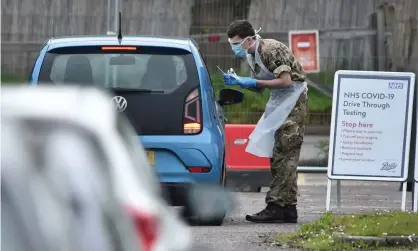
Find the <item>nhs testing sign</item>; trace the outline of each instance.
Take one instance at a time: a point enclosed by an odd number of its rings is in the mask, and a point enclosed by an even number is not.
[[[334,179],[403,181],[407,179],[411,125],[415,77],[415,73],[360,71],[337,71],[334,80],[334,88],[328,171],[328,178]]]

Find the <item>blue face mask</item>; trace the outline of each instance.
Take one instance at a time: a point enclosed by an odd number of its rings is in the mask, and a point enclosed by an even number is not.
[[[236,56],[241,57],[245,57],[247,55],[247,51],[241,48],[241,44],[233,44],[231,45],[232,49],[232,50]]]
[[[233,42],[229,37],[228,40],[230,42],[232,50],[236,56],[241,57],[246,57],[248,53],[248,49],[244,49],[241,47],[244,42],[251,37],[246,37],[246,38],[242,40],[239,42]],[[261,26],[256,32],[255,30],[255,34],[253,37],[261,38],[258,34],[261,29]],[[254,45],[256,43],[254,40],[254,42],[250,47]]]

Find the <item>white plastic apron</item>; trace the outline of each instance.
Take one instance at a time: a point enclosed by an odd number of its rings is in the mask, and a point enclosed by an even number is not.
[[[285,88],[270,89],[270,96],[265,108],[265,112],[258,122],[254,130],[249,137],[249,142],[246,148],[246,152],[247,152],[260,157],[272,157],[272,154],[275,141],[275,131],[281,127],[296,104],[301,94],[305,89],[307,84],[304,82],[293,82],[292,86]],[[256,43],[255,62],[254,64],[251,54],[247,54],[247,60],[254,73],[255,71],[255,63],[260,67],[260,72],[254,76],[256,79],[265,80],[271,80],[275,78],[274,74],[268,70],[266,66],[262,62],[258,50],[260,39]]]

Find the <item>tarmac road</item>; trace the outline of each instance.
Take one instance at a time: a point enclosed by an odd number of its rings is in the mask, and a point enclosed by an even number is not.
[[[229,251],[246,250],[250,251],[273,250],[296,250],[294,249],[286,249],[269,245],[270,241],[277,233],[281,233],[295,231],[301,224],[312,221],[319,217],[325,210],[326,186],[326,176],[323,174],[314,174],[310,175],[304,174],[304,183],[298,187],[300,192],[298,208],[299,214],[299,224],[257,224],[246,222],[244,218],[247,213],[253,213],[261,210],[264,206],[264,199],[265,193],[234,193],[237,202],[237,206],[234,212],[229,215],[222,226],[218,227],[193,227],[193,231],[197,245],[197,250],[218,251]],[[342,207],[339,212],[346,213],[350,213],[380,209],[400,210],[401,206],[401,192],[398,191],[399,183],[364,182],[341,181],[342,187],[341,191],[342,199]],[[410,199],[413,196],[408,192],[409,201],[406,208],[411,210],[412,206]],[[332,205],[334,205],[333,212],[337,211],[335,197],[333,197]]]

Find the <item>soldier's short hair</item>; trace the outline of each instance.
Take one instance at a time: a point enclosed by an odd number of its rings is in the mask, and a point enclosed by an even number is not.
[[[252,26],[248,21],[244,20],[239,20],[232,22],[229,26],[228,31],[227,29],[227,34],[229,38],[234,38],[232,37],[238,36],[243,39],[247,37],[250,37],[255,36],[255,32]]]

